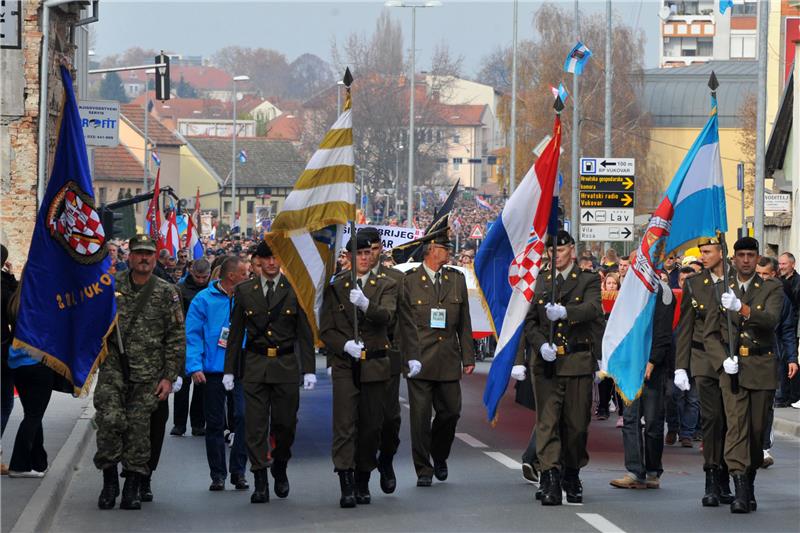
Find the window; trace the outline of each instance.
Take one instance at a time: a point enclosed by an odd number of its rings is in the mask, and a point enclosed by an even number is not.
[[[231,211],[231,202],[229,201],[225,201],[223,204],[223,212],[227,214],[229,214]]]
[[[271,201],[270,203],[271,207],[271,211],[273,215],[274,216],[278,211],[278,202],[276,201]]]
[[[460,165],[462,164],[462,158],[453,158],[453,167],[456,171],[460,169]]]
[[[458,144],[461,142],[459,133],[454,133],[452,136],[452,142],[456,144]]]
[[[730,44],[730,55],[731,59],[754,59],[756,56],[756,38],[755,34],[732,34]]]
[[[101,204],[105,204],[106,202],[107,193],[107,189],[104,187],[100,187],[99,190],[99,203]]]
[[[254,213],[254,206],[255,202],[253,201],[247,201],[246,205],[247,213],[247,214],[251,214]]]
[[[757,15],[757,4],[754,2],[745,2],[741,4],[734,4],[732,11],[732,16],[753,16]]]
[[[697,39],[697,56],[713,56],[713,41],[710,39]]]

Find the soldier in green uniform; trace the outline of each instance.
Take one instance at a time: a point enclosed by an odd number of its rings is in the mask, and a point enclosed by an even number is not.
[[[686,279],[684,283],[679,322],[676,339],[676,358],[674,384],[679,390],[688,391],[692,385],[690,377],[698,388],[702,421],[705,491],[701,501],[703,506],[717,507],[720,503],[730,504],[733,498],[730,492],[728,470],[722,455],[725,436],[725,419],[719,379],[719,367],[715,365],[704,341],[705,327],[709,312],[718,306],[723,289],[723,259],[721,246],[717,238],[705,238],[698,243],[704,268],[700,273]]]
[[[378,468],[380,475],[380,485],[383,492],[388,494],[394,492],[396,488],[396,477],[393,467],[393,458],[397,451],[400,442],[399,435],[401,423],[401,409],[399,401],[399,393],[402,359],[399,347],[399,324],[396,313],[389,329],[389,339],[391,343],[391,347],[388,351],[391,369],[391,376],[387,384],[378,460]],[[371,240],[371,272],[378,277],[387,277],[396,282],[398,291],[398,303],[402,297],[400,293],[403,285],[404,273],[396,269],[381,265],[381,258],[384,248],[379,231],[373,227],[366,227],[358,230],[358,235],[364,235]]]
[[[705,342],[712,363],[719,373],[719,385],[721,389],[727,426],[725,438],[724,456],[734,482],[735,498],[730,507],[732,513],[747,513],[757,508],[754,490],[755,475],[763,460],[763,435],[777,385],[777,368],[775,352],[775,330],[780,318],[783,302],[782,284],[774,279],[764,280],[754,272],[758,261],[758,243],[753,237],[743,237],[734,244],[733,272],[728,282],[727,291],[721,295],[721,305],[713,307],[709,314],[705,330]],[[733,337],[735,354],[729,358],[729,333]],[[732,390],[731,379],[734,374],[738,376],[738,391]]]
[[[555,271],[542,272],[535,283],[533,299],[525,323],[525,336],[535,353],[530,364],[533,375],[537,410],[536,439],[536,450],[541,466],[541,505],[562,505],[562,487],[570,503],[582,503],[582,486],[579,476],[580,469],[588,463],[587,443],[592,401],[592,384],[597,362],[593,354],[591,325],[602,313],[599,277],[592,273],[581,271],[574,262],[574,239],[565,231],[561,230],[556,237]],[[556,293],[552,295],[553,275],[556,275]],[[515,365],[523,365],[523,360],[518,356]]]
[[[242,381],[245,398],[245,435],[247,450],[255,480],[251,503],[264,503],[269,501],[269,487],[267,471],[270,433],[275,436],[275,448],[272,452],[273,461],[271,472],[275,481],[274,492],[280,498],[287,497],[290,489],[287,473],[287,465],[291,455],[291,446],[294,442],[299,402],[299,383],[302,369],[304,388],[312,389],[316,383],[313,338],[308,320],[299,303],[294,289],[280,271],[280,262],[266,243],[262,240],[256,250],[261,273],[259,277],[243,282],[236,286],[225,360],[223,383],[228,391],[233,389],[234,379]]]
[[[337,276],[325,291],[320,321],[320,336],[330,354],[331,372],[333,387],[333,431],[332,456],[335,470],[339,475],[341,492],[340,507],[347,508],[370,503],[369,483],[371,472],[377,465],[376,457],[380,440],[387,384],[391,377],[391,363],[389,354],[392,344],[389,338],[397,304],[397,284],[390,278],[376,276],[372,271],[371,240],[364,235],[355,235],[357,256],[351,263],[355,267],[357,280],[354,286],[350,273]],[[358,312],[358,335],[355,335],[355,317]]]
[[[95,466],[103,471],[103,486],[97,505],[102,509],[114,508],[119,490],[117,463],[121,462],[126,476],[120,507],[124,509],[140,509],[140,480],[151,473],[147,463],[150,458],[150,417],[160,401],[164,401],[171,392],[173,383],[182,372],[185,362],[185,348],[183,328],[183,311],[179,294],[174,286],[152,275],[156,261],[156,244],[148,235],[138,235],[130,240],[130,269],[116,274],[116,293],[118,317],[116,332],[109,337],[107,357],[100,367],[98,381],[94,397],[97,429],[97,451],[94,458]]]
[[[412,453],[419,488],[431,486],[433,475],[442,482],[448,478],[447,463],[461,409],[461,392],[460,381],[462,373],[471,374],[474,370],[475,358],[467,289],[464,275],[456,269],[447,266],[453,246],[446,232],[441,232],[423,245],[423,264],[411,270],[405,276],[400,307],[402,327],[403,354],[408,365],[407,382],[409,399]],[[435,410],[435,417],[431,423],[432,410]]]

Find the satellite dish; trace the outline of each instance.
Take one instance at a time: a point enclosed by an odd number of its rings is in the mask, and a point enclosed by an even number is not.
[[[671,12],[670,8],[665,5],[660,8],[660,9],[658,13],[659,18],[663,21],[666,21],[669,17],[671,13]]]

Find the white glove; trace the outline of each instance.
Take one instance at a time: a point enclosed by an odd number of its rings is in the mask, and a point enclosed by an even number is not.
[[[362,312],[366,312],[369,305],[369,300],[364,294],[360,288],[356,287],[350,291],[350,302],[360,309]]]
[[[222,379],[222,383],[225,390],[228,391],[232,390],[234,387],[234,378],[233,374],[224,374]]]
[[[689,391],[691,386],[687,373],[685,369],[676,369],[674,373],[674,384],[679,390],[684,391]]]
[[[312,373],[306,373],[303,377],[303,386],[304,390],[314,390],[317,381],[316,375]]]
[[[734,356],[733,358],[726,358],[723,363],[723,367],[725,372],[730,375],[737,374],[739,370],[738,363],[738,356]]]
[[[526,376],[526,369],[524,365],[513,365],[511,372],[511,377],[518,381],[523,381]]]
[[[412,378],[420,373],[422,366],[421,362],[417,360],[408,360],[409,371],[407,377]]]
[[[557,349],[554,344],[544,343],[540,348],[540,353],[543,359],[548,362],[552,362],[556,360]]]
[[[567,311],[565,307],[560,304],[549,303],[545,305],[547,318],[551,321],[555,322],[556,321],[565,319],[567,316]]]
[[[362,350],[365,348],[362,342],[357,342],[354,340],[349,340],[345,343],[344,350],[345,352],[355,359],[360,359]]]
[[[721,303],[723,307],[727,310],[737,312],[742,309],[742,302],[735,295],[732,290],[729,289],[728,291],[721,295]]]
[[[181,389],[182,388],[183,380],[181,376],[178,376],[172,386],[172,393],[174,394],[178,393]]]

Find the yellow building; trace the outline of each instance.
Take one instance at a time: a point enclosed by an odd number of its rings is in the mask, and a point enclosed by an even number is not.
[[[644,76],[644,109],[650,113],[652,122],[649,151],[650,162],[658,165],[664,174],[663,189],[667,186],[705,124],[710,110],[710,91],[708,84],[710,73],[714,72],[719,82],[717,91],[719,124],[720,150],[725,187],[728,222],[727,240],[731,247],[737,238],[737,231],[742,225],[742,194],[737,188],[737,164],[744,159],[739,144],[742,131],[741,114],[746,98],[756,90],[757,63],[753,61],[712,61],[707,63],[675,68],[646,70]],[[753,217],[753,208],[745,208],[745,217]],[[749,180],[748,187],[753,188],[753,182]]]

